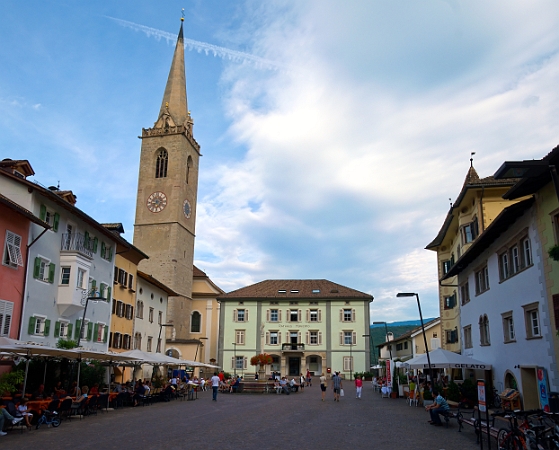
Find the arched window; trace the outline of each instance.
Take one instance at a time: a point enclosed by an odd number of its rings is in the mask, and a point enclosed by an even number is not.
[[[201,319],[201,315],[200,313],[196,311],[192,313],[191,320],[191,332],[199,333],[200,331]]]
[[[189,156],[187,161],[186,178],[186,183],[189,184],[190,174],[191,169],[193,165],[192,159],[191,156]]]
[[[155,178],[163,178],[167,177],[168,156],[168,152],[162,148],[157,151],[156,167],[156,171]]]
[[[143,319],[143,306],[144,306],[142,301],[138,300],[137,302],[136,313],[136,317],[142,319]]]
[[[479,322],[480,334],[480,344],[483,345],[490,345],[489,323],[489,321],[487,315],[482,315],[484,316],[480,316]]]

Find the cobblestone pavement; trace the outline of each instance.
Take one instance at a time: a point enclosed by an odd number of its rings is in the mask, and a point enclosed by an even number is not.
[[[211,400],[211,391],[201,392],[195,401],[175,401],[131,408],[123,408],[94,416],[64,422],[56,429],[43,426],[38,430],[24,431],[10,431],[7,436],[0,437],[0,449],[64,449],[68,448],[91,449],[203,449],[210,448],[251,450],[296,448],[301,449],[370,449],[459,450],[477,448],[473,429],[467,426],[460,434],[456,421],[452,421],[449,428],[429,426],[427,413],[421,408],[409,407],[403,399],[381,398],[380,394],[372,392],[369,381],[364,385],[362,400],[355,399],[355,389],[350,381],[345,381],[345,396],[338,402],[334,402],[332,391],[328,389],[325,401],[321,402],[320,385],[316,383],[300,392],[289,395],[263,394],[219,394],[217,403]]]

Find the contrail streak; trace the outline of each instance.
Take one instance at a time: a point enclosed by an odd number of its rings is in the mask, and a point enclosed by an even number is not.
[[[227,59],[232,61],[251,64],[259,68],[263,68],[271,70],[278,69],[285,69],[285,67],[272,61],[249,54],[206,43],[184,38],[184,44],[190,50],[195,50],[206,53],[206,55],[212,54],[223,59]],[[169,43],[175,42],[176,38],[174,34],[142,25],[108,16],[104,16],[116,22],[122,26],[130,28],[136,31],[142,31],[149,37],[154,37],[159,40],[163,38]]]

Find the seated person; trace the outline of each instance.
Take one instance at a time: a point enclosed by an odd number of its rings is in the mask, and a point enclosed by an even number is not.
[[[114,392],[119,393],[123,392],[123,389],[121,384],[120,383],[116,383],[114,387],[113,393]]]
[[[276,391],[277,394],[280,394],[282,389],[280,383],[277,379],[274,378],[274,387]]]
[[[94,395],[98,395],[99,393],[99,385],[98,383],[94,383],[93,387],[90,389],[89,394]]]
[[[134,400],[133,406],[137,406],[140,400],[141,400],[145,398],[145,388],[142,382],[138,381],[136,384],[136,388],[135,392],[133,396],[133,402]]]
[[[18,404],[17,410],[19,413],[25,420],[26,425],[28,429],[31,429],[31,420],[33,416],[33,414],[29,412],[28,413],[27,400],[26,398],[22,398],[19,405]]]
[[[44,393],[45,388],[43,384],[41,384],[36,391],[33,392],[32,397],[34,399],[41,399],[45,398],[45,391]]]
[[[290,393],[287,387],[287,382],[285,377],[282,377],[280,381],[279,381],[282,391],[289,395]]]
[[[144,383],[145,395],[149,395],[151,391],[150,382],[147,380],[145,380]]]
[[[236,377],[238,378],[231,384],[230,388],[230,392],[234,393],[235,391],[236,393],[240,384],[240,377]]]
[[[14,425],[22,421],[24,417],[16,418],[14,417],[7,412],[5,408],[0,408],[0,436],[4,436],[8,433],[2,431],[6,419],[11,421]]]
[[[436,426],[442,426],[442,422],[439,415],[441,413],[447,412],[450,408],[446,400],[442,397],[438,391],[434,389],[432,392],[435,399],[433,404],[425,407],[426,410],[429,411],[431,419],[429,423]]]

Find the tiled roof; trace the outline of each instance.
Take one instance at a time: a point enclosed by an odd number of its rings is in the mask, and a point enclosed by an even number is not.
[[[193,265],[193,277],[198,277],[207,278],[207,274],[198,268],[197,266]]]
[[[0,202],[9,208],[21,214],[27,218],[31,221],[47,229],[52,228],[48,224],[36,216],[30,211],[14,202],[8,198],[0,194]]]
[[[179,296],[179,294],[178,294],[155,278],[151,275],[145,273],[139,270],[137,272],[138,277],[139,277],[147,281],[156,286],[164,291],[170,296]]]
[[[122,223],[102,223],[104,224],[100,224],[109,230],[113,232],[116,232],[120,234],[124,233],[125,231]]]
[[[343,299],[352,298],[373,301],[373,296],[324,279],[310,280],[290,279],[292,280],[266,280],[219,296],[219,300],[237,299],[241,298],[246,299],[259,299],[266,298],[295,300],[298,299]]]

